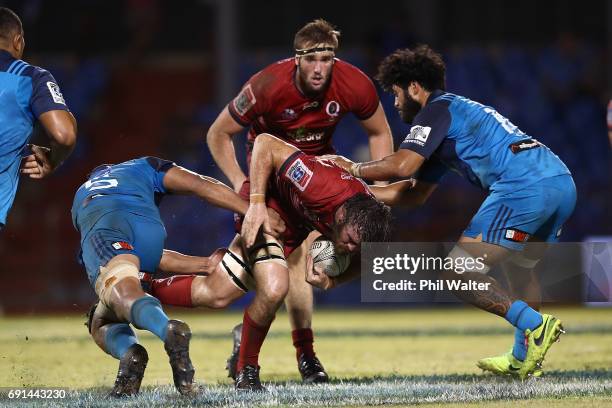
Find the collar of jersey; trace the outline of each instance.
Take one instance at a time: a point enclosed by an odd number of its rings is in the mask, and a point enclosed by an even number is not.
[[[426,104],[428,104],[432,102],[437,98],[442,95],[446,93],[447,92],[438,89],[436,90],[434,90],[429,96]]]

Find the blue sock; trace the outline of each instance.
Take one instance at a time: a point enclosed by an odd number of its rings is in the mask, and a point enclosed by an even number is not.
[[[130,313],[131,315],[131,321],[136,328],[149,330],[163,341],[165,341],[166,336],[166,330],[169,318],[164,312],[158,299],[151,296],[143,296],[135,301],[132,305]]]
[[[543,319],[541,314],[527,305],[524,301],[518,300],[513,302],[508,311],[505,317],[507,321],[517,328],[524,332],[527,329],[533,330],[542,324]]]
[[[107,352],[117,359],[121,359],[130,346],[137,343],[137,339],[135,334],[129,325],[124,323],[117,323],[115,324],[110,324],[105,334],[104,342]]]
[[[524,331],[517,328],[515,330],[515,341],[513,346],[512,353],[515,358],[520,361],[524,361],[526,357],[527,352],[527,348],[525,345],[525,338]]]

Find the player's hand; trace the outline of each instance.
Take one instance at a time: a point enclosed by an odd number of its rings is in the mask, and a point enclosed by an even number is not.
[[[33,179],[41,179],[52,173],[54,169],[50,159],[51,151],[49,148],[35,145],[30,145],[33,154],[30,155],[23,158],[20,170],[22,174],[26,174]]]
[[[264,232],[276,238],[280,238],[281,234],[285,231],[286,227],[285,223],[278,213],[273,209],[268,207],[267,209],[270,229],[266,229],[264,224]]]
[[[354,165],[354,162],[347,158],[343,156],[339,155],[324,155],[319,157],[319,159],[324,160],[328,160],[333,162],[338,166],[345,170],[345,171],[350,172],[351,167]]]
[[[211,274],[215,271],[218,265],[221,261],[227,251],[227,248],[217,248],[208,258],[205,267],[204,273]]]
[[[335,281],[321,270],[317,269],[314,265],[314,263],[311,255],[308,253],[306,256],[306,282],[318,288],[325,290],[332,289],[335,285]]]
[[[264,231],[269,231],[273,229],[270,226],[266,204],[262,202],[263,203],[251,203],[246,213],[242,225],[241,234],[247,248],[250,248],[255,242],[259,230],[263,225]]]

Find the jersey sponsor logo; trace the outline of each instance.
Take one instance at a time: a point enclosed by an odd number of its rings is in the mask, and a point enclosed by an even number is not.
[[[288,132],[287,135],[296,142],[310,142],[321,141],[325,135],[325,131],[316,132],[310,131],[303,127],[302,127],[293,132]]]
[[[56,83],[49,81],[46,84],[49,90],[53,100],[56,103],[66,105],[62,94],[59,87]]]
[[[303,111],[309,109],[317,109],[319,106],[319,102],[317,101],[312,101],[314,102],[307,103],[304,105],[302,109]]]
[[[403,143],[414,143],[420,146],[424,146],[427,141],[432,128],[427,126],[417,126],[412,126],[409,133],[404,140]]]
[[[530,238],[530,234],[526,232],[511,228],[507,229],[506,230],[505,235],[505,239],[516,242],[525,242]]]
[[[535,139],[527,139],[521,141],[510,144],[509,147],[513,154],[516,154],[526,150],[528,150],[540,147],[542,144],[538,141]]]
[[[113,242],[112,247],[116,250],[132,250],[134,249],[132,245],[126,242],[123,241]]]
[[[238,114],[242,116],[246,114],[256,103],[256,99],[250,84],[247,84],[242,90],[236,98],[234,99],[233,104],[235,109]]]
[[[340,106],[338,102],[333,100],[326,105],[326,112],[329,116],[333,117],[337,117],[339,114],[340,110]]]
[[[312,178],[313,172],[300,160],[302,159],[297,159],[289,168],[286,172],[285,175],[300,191],[304,191],[308,185]]]

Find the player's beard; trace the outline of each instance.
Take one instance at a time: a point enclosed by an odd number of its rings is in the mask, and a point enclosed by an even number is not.
[[[325,92],[330,82],[331,76],[331,72],[326,76],[328,77],[323,77],[324,83],[323,81],[322,85],[317,89],[312,88],[308,79],[298,67],[298,79],[300,83],[300,87],[303,92],[307,97],[312,98],[317,97]]]
[[[412,99],[408,94],[404,93],[404,102],[400,108],[399,113],[402,120],[406,123],[410,124],[421,109],[423,107],[419,103]]]

